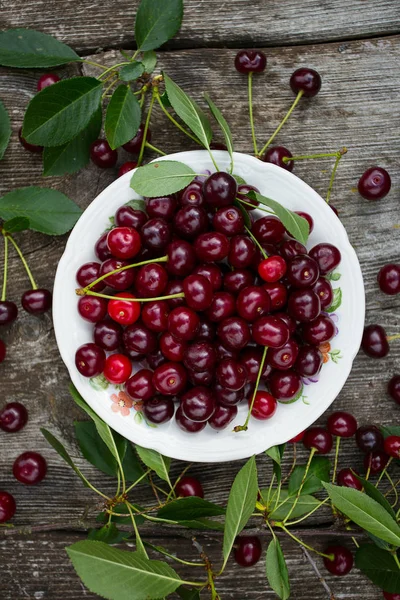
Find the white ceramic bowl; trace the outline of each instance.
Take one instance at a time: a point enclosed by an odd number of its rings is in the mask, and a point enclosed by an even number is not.
[[[341,287],[343,302],[336,312],[339,332],[332,342],[317,383],[304,386],[304,397],[291,404],[280,404],[274,417],[268,421],[251,420],[248,432],[233,433],[233,426],[217,433],[208,426],[199,434],[188,434],[179,429],[174,420],[156,427],[150,427],[143,418],[138,406],[127,406],[121,411],[124,400],[123,393],[111,385],[106,389],[81,376],[75,368],[74,359],[77,347],[92,340],[93,326],[80,318],[77,311],[76,272],[83,263],[96,259],[94,252],[94,244],[109,224],[109,219],[121,205],[138,196],[130,187],[131,172],[118,179],[97,196],[81,217],[70,235],[64,254],[59,263],[55,281],[53,315],[56,336],[60,352],[74,384],[93,410],[114,429],[133,442],[177,459],[200,462],[219,462],[245,458],[261,452],[274,445],[284,443],[311,425],[334,401],[347,379],[360,344],[364,321],[365,302],[362,275],[356,254],[349,242],[344,226],[323,199],[309,186],[290,172],[247,155],[234,153],[234,173],[259,188],[261,193],[278,201],[293,210],[304,210],[314,218],[315,227],[308,241],[308,249],[320,242],[331,242],[341,250],[342,261],[337,270],[341,279],[332,282],[334,287]],[[174,154],[163,158],[184,162],[200,173],[207,169],[214,170],[207,151],[192,151]],[[228,153],[219,151],[214,153],[220,169],[227,169],[229,165]],[[248,405],[239,406],[239,412],[234,424],[243,424]]]

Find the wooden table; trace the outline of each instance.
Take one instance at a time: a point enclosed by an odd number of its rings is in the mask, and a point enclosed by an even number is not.
[[[197,99],[207,90],[229,116],[237,149],[246,153],[252,150],[247,114],[246,80],[232,68],[237,47],[263,47],[268,57],[268,73],[258,78],[254,93],[256,126],[260,141],[267,139],[294,98],[287,84],[292,71],[303,64],[318,69],[324,81],[319,95],[311,101],[305,100],[276,140],[296,154],[337,150],[344,145],[350,150],[340,165],[332,197],[360,259],[366,286],[367,322],[380,322],[392,334],[399,332],[400,298],[382,295],[376,284],[376,272],[384,263],[397,260],[400,240],[399,211],[399,124],[400,9],[398,0],[284,0],[265,0],[218,2],[211,0],[185,0],[185,19],[179,35],[159,54],[159,65]],[[19,506],[13,523],[21,529],[3,531],[0,535],[0,595],[3,600],[95,598],[80,584],[63,547],[85,536],[81,516],[95,502],[92,494],[47,444],[38,430],[44,425],[63,440],[74,456],[78,453],[73,441],[73,419],[83,418],[68,395],[68,375],[56,348],[51,317],[35,318],[23,313],[11,329],[0,331],[9,347],[8,359],[0,368],[2,402],[21,401],[29,408],[30,423],[18,435],[0,434],[0,488],[11,491]],[[102,2],[53,0],[12,0],[1,3],[0,28],[32,27],[54,35],[87,57],[95,54],[99,63],[112,64],[119,48],[133,49],[133,24],[137,1]],[[116,169],[102,170],[92,165],[72,177],[42,179],[40,156],[28,154],[19,144],[17,135],[27,103],[34,93],[40,72],[0,68],[0,95],[11,115],[13,131],[12,142],[0,167],[0,193],[31,184],[50,186],[64,191],[83,208],[116,177]],[[347,383],[333,407],[352,410],[360,422],[396,423],[400,411],[386,395],[386,383],[399,367],[400,345],[394,343],[389,357],[379,362],[359,354]],[[263,561],[249,570],[238,569],[231,560],[218,586],[224,599],[251,600],[276,597],[266,584]],[[66,237],[52,238],[30,232],[18,236],[40,284],[51,289],[56,265],[64,249]],[[299,547],[284,541],[292,585],[292,597],[298,600],[323,600],[330,597],[325,586],[320,583]],[[36,488],[23,487],[12,478],[11,467],[16,455],[29,448],[43,453],[49,464],[48,477]],[[240,464],[195,465],[191,472],[203,481],[207,499],[224,502]],[[373,204],[364,200],[356,193],[357,180],[366,168],[376,163],[390,170],[393,190],[385,200]],[[336,599],[379,599],[382,594],[354,569],[345,579],[336,579],[323,571],[326,583]],[[153,143],[170,152],[190,148],[185,137],[173,129],[157,109],[152,120]],[[177,530],[146,527],[143,535],[154,543],[165,543],[189,557],[197,556],[189,536]],[[296,163],[295,172],[324,196],[332,165],[329,161]],[[338,537],[325,531],[331,522],[330,511],[321,511],[304,533],[320,548]],[[28,285],[18,258],[11,256],[10,299],[18,299]],[[77,462],[98,487],[112,493],[112,481],[78,458]],[[352,441],[347,442],[341,466],[361,467],[362,458]],[[219,560],[218,534],[197,535],[214,560]],[[138,502],[148,494],[144,488],[139,493]],[[120,164],[129,158],[120,151]],[[71,74],[78,73],[76,65],[68,69]],[[267,481],[269,470],[261,467]],[[286,468],[292,458],[287,452]],[[259,532],[266,542],[267,532]],[[87,520],[93,522],[93,510]]]

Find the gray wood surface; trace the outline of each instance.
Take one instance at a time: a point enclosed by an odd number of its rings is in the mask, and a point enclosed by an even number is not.
[[[344,145],[350,150],[340,165],[332,198],[359,256],[365,279],[368,322],[381,322],[391,334],[400,332],[400,297],[386,297],[377,290],[376,275],[380,265],[397,260],[400,239],[399,196],[400,116],[398,112],[400,36],[386,36],[381,38],[266,49],[270,65],[266,74],[258,78],[254,93],[256,126],[260,142],[269,136],[294,98],[287,84],[292,71],[302,64],[317,68],[323,77],[323,89],[315,99],[305,100],[276,140],[295,154],[336,150]],[[62,439],[75,457],[72,419],[84,417],[69,398],[67,373],[58,354],[49,314],[39,319],[22,313],[11,329],[0,332],[9,346],[9,356],[0,369],[2,401],[20,400],[29,408],[30,420],[25,430],[13,435],[0,432],[0,488],[14,493],[19,507],[13,522],[19,527],[48,525],[48,530],[24,535],[13,531],[0,532],[1,599],[73,599],[94,597],[83,588],[64,552],[64,547],[83,536],[77,523],[86,510],[91,524],[98,508],[92,493],[86,489],[41,437],[39,427],[46,426]],[[209,2],[187,2],[185,25],[178,40],[181,45],[247,44],[249,38],[272,44],[394,33],[400,16],[397,1],[344,3],[307,1],[287,2],[253,3],[252,10],[236,2],[217,4]],[[34,91],[40,72],[0,69],[0,96],[10,111],[13,128],[12,143],[0,165],[0,193],[29,184],[51,186],[64,191],[84,208],[116,177],[116,169],[103,171],[92,165],[73,177],[42,179],[40,158],[21,149],[16,136],[25,108]],[[91,48],[127,43],[135,6],[120,2],[116,10],[107,3],[21,3],[16,0],[1,8],[0,17],[7,26],[33,26],[52,33],[78,47]],[[237,151],[252,152],[247,115],[246,80],[233,70],[234,49],[201,48],[161,53],[159,65],[197,99],[207,90],[230,119]],[[358,354],[349,379],[333,407],[351,410],[361,422],[398,423],[399,409],[385,394],[386,382],[399,368],[400,344],[393,343],[389,357],[379,362]],[[57,263],[62,253],[67,237],[54,239],[26,232],[18,237],[40,285],[51,287]],[[232,561],[218,586],[223,598],[256,600],[276,597],[266,585],[263,562],[249,570],[236,569]],[[323,600],[329,597],[301,552],[290,541],[285,543],[295,600]],[[230,486],[241,462],[221,465],[195,465],[191,472],[203,482],[207,499],[225,503]],[[11,467],[16,455],[27,449],[41,451],[50,464],[47,478],[36,488],[23,487],[12,478]],[[392,192],[381,202],[369,203],[359,197],[354,187],[365,168],[376,163],[388,169],[392,176]],[[335,598],[377,600],[382,595],[354,569],[345,579],[325,577]],[[172,128],[156,108],[152,120],[153,142],[169,152],[192,148],[184,136]],[[294,171],[324,196],[332,167],[331,161],[298,163]],[[181,531],[145,528],[145,537],[195,559],[196,551]],[[9,299],[18,299],[28,284],[19,261],[12,255]],[[96,486],[111,494],[113,482],[78,458],[77,462]],[[320,548],[332,540],[323,529],[332,522],[328,511],[322,511],[308,524],[320,528],[316,542]],[[342,465],[360,468],[362,459],[352,440],[344,443]],[[220,547],[213,534],[196,536],[217,561]],[[256,17],[260,5],[275,15],[264,28]],[[97,56],[98,61],[112,64],[117,54],[111,51]],[[302,20],[307,13],[315,16],[313,23],[295,22],[295,6]],[[232,13],[232,21],[219,28],[214,19]],[[150,500],[145,487],[137,489],[136,502]],[[270,472],[266,460],[260,459],[261,473],[267,482]],[[129,157],[121,150],[119,165]],[[172,472],[177,475],[181,465],[175,464]],[[284,464],[288,467],[291,457],[289,452]]]

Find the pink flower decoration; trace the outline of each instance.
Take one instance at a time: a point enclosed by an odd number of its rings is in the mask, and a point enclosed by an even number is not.
[[[118,396],[115,394],[111,394],[111,399],[113,403],[111,406],[112,411],[116,413],[120,412],[122,416],[129,416],[130,412],[130,408],[133,406],[133,402],[128,396],[125,392],[119,391]]]

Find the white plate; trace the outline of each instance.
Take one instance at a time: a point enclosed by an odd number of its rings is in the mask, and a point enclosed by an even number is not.
[[[79,374],[74,365],[75,352],[79,346],[92,340],[93,325],[82,320],[77,312],[76,273],[79,267],[86,262],[96,260],[94,249],[95,242],[109,225],[109,219],[122,204],[138,197],[130,187],[131,172],[118,179],[97,196],[81,217],[72,232],[58,267],[55,281],[53,314],[56,337],[60,352],[74,384],[93,410],[114,429],[133,442],[145,447],[152,448],[167,456],[193,462],[219,462],[246,458],[259,453],[274,445],[284,443],[311,425],[334,401],[347,379],[360,344],[364,322],[365,302],[362,275],[356,254],[349,242],[344,226],[323,199],[309,186],[290,172],[247,155],[234,153],[234,173],[259,188],[261,193],[278,201],[293,210],[304,210],[314,218],[315,228],[309,239],[308,249],[320,242],[331,242],[341,250],[342,261],[337,270],[341,275],[339,280],[332,282],[334,287],[341,287],[343,302],[337,312],[339,332],[330,344],[337,362],[328,354],[329,361],[324,364],[318,382],[304,387],[305,398],[288,405],[279,404],[277,412],[271,420],[262,422],[251,419],[248,432],[232,433],[233,426],[218,432],[207,426],[201,433],[191,434],[180,431],[174,420],[155,428],[148,426],[135,406],[131,407],[127,416],[115,411],[119,405],[110,397],[120,392],[111,385],[106,389],[94,389],[93,383]],[[193,151],[174,154],[163,158],[185,162],[199,174],[206,169],[215,170],[206,151]],[[215,156],[220,169],[229,168],[228,154],[217,150]],[[247,406],[239,406],[239,412],[234,424],[244,422]]]

